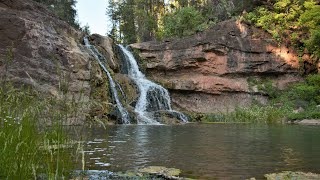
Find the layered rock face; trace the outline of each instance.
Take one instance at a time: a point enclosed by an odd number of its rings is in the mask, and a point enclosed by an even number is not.
[[[273,86],[283,90],[288,84],[301,80],[298,74],[299,59],[293,51],[273,41],[269,35],[258,29],[248,26],[237,21],[225,21],[204,32],[202,32],[186,38],[162,42],[149,42],[133,44],[130,46],[137,51],[149,77],[150,78],[160,83],[170,90],[174,105],[181,110],[200,113],[211,113],[232,111],[238,106],[242,107],[249,106],[253,101],[266,102],[267,98],[266,93],[267,85],[272,83]]]
[[[55,96],[59,98],[66,98],[69,100],[73,100],[80,104],[79,113],[76,118],[69,118],[69,122],[64,122],[67,124],[76,124],[83,123],[85,117],[90,111],[89,105],[91,90],[90,80],[96,75],[100,73],[91,68],[90,56],[81,42],[82,36],[81,32],[74,29],[64,22],[60,20],[43,6],[32,1],[18,0],[0,0],[0,75],[2,79],[13,82],[17,85],[28,85],[46,94]]]

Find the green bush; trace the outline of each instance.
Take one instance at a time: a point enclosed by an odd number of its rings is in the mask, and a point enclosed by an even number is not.
[[[310,104],[314,102],[315,103],[319,104],[320,102],[320,75],[318,74],[314,74],[316,75],[309,75],[304,83],[299,83],[295,85],[292,86],[284,95],[290,96],[293,101],[301,100],[306,101]]]
[[[163,23],[164,29],[163,27],[162,36],[166,38],[171,37],[181,37],[191,35],[198,31],[200,31],[206,28],[204,24],[202,23],[205,21],[204,18],[198,10],[193,7],[186,7],[179,9],[175,12],[171,14],[166,14],[168,15],[164,16]]]
[[[317,1],[311,0],[307,0],[303,1],[297,0],[275,0],[272,7],[268,6],[263,6],[259,7],[254,11],[247,14],[244,18],[250,23],[252,23],[261,28],[267,31],[279,42],[285,41],[289,45],[293,47],[297,48],[298,51],[305,48],[310,52],[308,53],[315,55],[313,58],[316,62],[320,56],[320,6]]]
[[[290,120],[294,120],[311,119],[320,119],[320,109],[316,109],[312,110],[308,109],[308,110],[298,113],[292,113],[288,115],[287,119]]]
[[[255,104],[249,107],[245,108],[237,107],[234,111],[227,113],[221,113],[202,115],[200,120],[203,122],[221,122],[244,123],[267,124],[281,123],[285,120],[317,119],[320,119],[320,107],[318,106],[320,103],[320,74],[316,74],[307,76],[305,82],[299,83],[294,85],[290,87],[284,91],[275,90],[272,86],[271,81],[267,81],[257,85],[261,87],[259,88],[269,95],[271,102],[267,105],[263,105]],[[258,82],[254,79],[248,79],[248,83],[256,86]]]
[[[300,112],[295,113],[292,111],[287,114],[288,119],[299,119],[316,118],[320,118],[320,109],[316,106],[320,104],[320,74],[316,74],[314,75],[310,75],[306,77],[306,81],[305,82],[296,84],[291,87],[285,91],[284,91],[280,97],[275,99],[275,102],[285,102],[282,100],[286,99],[290,102],[292,109],[297,109],[301,108],[304,109]]]

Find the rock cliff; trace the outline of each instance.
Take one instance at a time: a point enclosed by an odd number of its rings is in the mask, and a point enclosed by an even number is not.
[[[170,90],[173,102],[178,109],[191,112],[204,113],[208,113],[232,111],[238,106],[242,107],[249,106],[252,102],[257,101],[264,103],[267,99],[268,89],[276,88],[283,89],[289,84],[300,80],[298,69],[299,64],[297,55],[291,50],[277,43],[266,33],[260,30],[241,23],[238,21],[225,21],[205,31],[186,38],[166,41],[162,42],[148,42],[133,44],[131,46],[138,54],[145,69],[148,76],[152,79],[160,83]]]
[[[231,111],[237,106],[247,106],[255,101],[266,102],[269,89],[275,87],[282,89],[292,82],[300,80],[298,73],[298,59],[294,52],[278,44],[266,33],[236,21],[226,21],[215,26],[208,30],[186,38],[162,42],[148,42],[130,45],[137,51],[141,59],[141,63],[150,79],[155,80],[170,90],[173,102],[176,108],[190,112],[207,113],[226,111]],[[79,106],[77,117],[70,117],[66,124],[82,124],[87,117],[114,119],[114,105],[110,96],[108,80],[96,61],[82,43],[83,33],[73,28],[50,12],[43,6],[32,1],[16,0],[0,0],[0,76],[2,80],[13,82],[17,85],[28,85],[48,95],[75,101]],[[137,89],[132,81],[126,76],[116,47],[110,38],[97,35],[92,35],[89,39],[106,58],[108,66],[113,77],[117,81],[123,104],[131,112],[138,95]]]
[[[82,124],[87,116],[96,116],[100,117],[111,110],[100,104],[109,104],[108,84],[106,79],[99,66],[94,59],[88,52],[85,46],[81,45],[83,36],[82,32],[73,28],[53,14],[43,6],[32,1],[27,0],[0,0],[0,76],[2,80],[10,81],[17,85],[25,85],[30,86],[50,96],[54,96],[58,98],[66,98],[70,101],[74,101],[79,106],[77,117],[69,117],[69,122],[64,122],[67,124]],[[110,49],[112,42],[109,38],[105,38],[106,49],[105,53],[111,61],[114,59]]]

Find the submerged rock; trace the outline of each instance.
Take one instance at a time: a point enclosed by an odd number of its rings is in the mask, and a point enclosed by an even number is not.
[[[180,176],[181,170],[174,168],[168,168],[161,166],[150,166],[148,167],[142,168],[138,170],[139,173],[146,174],[155,175],[159,177],[162,177],[166,179],[183,179],[178,177]]]
[[[304,125],[320,125],[320,119],[305,119],[303,120],[294,122],[295,124]]]
[[[309,173],[299,172],[283,171],[285,172],[277,173],[266,174],[265,177],[268,180],[318,180],[320,179],[320,175],[319,174]]]
[[[153,112],[153,115],[156,120],[162,124],[178,124],[182,123],[181,121],[182,117],[181,119],[181,113],[176,111],[172,111],[174,110],[170,111],[157,111]]]
[[[163,166],[150,166],[148,167],[139,169],[138,172],[126,171],[128,172],[114,172],[103,170],[95,170],[79,171],[75,171],[72,175],[72,180],[80,180],[84,179],[89,180],[116,180],[120,179],[127,180],[190,180],[192,179],[186,178],[178,177],[181,172],[179,169],[162,167]]]

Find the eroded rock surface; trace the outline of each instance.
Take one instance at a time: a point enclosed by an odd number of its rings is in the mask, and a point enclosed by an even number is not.
[[[105,112],[102,107],[93,110],[91,105],[92,99],[104,97],[98,101],[108,100],[108,87],[105,83],[105,78],[99,67],[87,50],[82,44],[83,35],[81,31],[76,30],[60,19],[40,4],[29,0],[0,0],[0,76],[3,80],[10,81],[17,85],[25,85],[30,86],[50,96],[54,96],[58,98],[65,98],[78,104],[78,112],[74,117],[70,117],[66,124],[82,124],[86,118],[93,111],[101,113]],[[103,89],[99,95],[93,96],[93,86],[98,86]],[[109,45],[109,39],[106,37],[102,43]],[[113,60],[111,53],[110,60]],[[110,52],[110,48],[105,51]]]
[[[259,101],[263,103],[267,100],[266,92],[262,90],[267,83],[271,81],[273,86],[283,90],[288,84],[301,80],[298,74],[299,63],[297,55],[291,50],[274,42],[270,36],[264,32],[236,21],[225,21],[215,26],[208,30],[186,38],[162,42],[149,42],[133,44],[130,46],[137,51],[146,70],[148,77],[160,83],[170,90],[173,103],[180,109],[193,112],[206,113],[231,111],[237,106],[248,106],[254,101]]]

